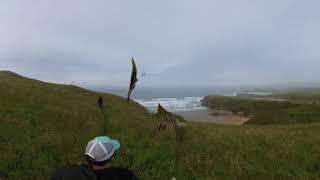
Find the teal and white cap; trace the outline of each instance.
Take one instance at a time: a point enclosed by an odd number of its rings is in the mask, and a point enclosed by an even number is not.
[[[111,158],[118,149],[120,149],[120,144],[117,140],[113,140],[106,136],[101,136],[95,138],[88,143],[85,152],[85,154],[90,157],[90,158],[96,162],[102,162],[107,160]]]

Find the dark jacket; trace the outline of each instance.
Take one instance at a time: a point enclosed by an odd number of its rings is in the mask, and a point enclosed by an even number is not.
[[[85,165],[72,165],[57,170],[51,177],[50,180],[137,180],[137,178],[132,172],[127,169],[123,168],[119,168],[111,167],[106,169],[95,171],[92,170]]]

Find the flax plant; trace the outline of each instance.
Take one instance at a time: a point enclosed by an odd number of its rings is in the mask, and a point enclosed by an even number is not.
[[[185,126],[186,128],[187,124],[183,117],[182,117],[178,115],[167,111],[159,104],[157,113],[153,116],[155,119],[159,121],[159,123],[157,126],[156,130],[159,131],[164,131],[168,128],[170,127],[174,129],[176,139],[175,158],[175,170],[174,168],[175,173],[176,173],[179,167],[179,163],[181,158],[182,142],[185,131]],[[175,177],[171,178],[175,180]]]
[[[137,77],[137,68],[134,60],[133,58],[131,59],[132,63],[132,70],[130,84],[127,97],[127,101],[128,103],[130,102],[130,98],[131,94],[135,87],[138,80]]]

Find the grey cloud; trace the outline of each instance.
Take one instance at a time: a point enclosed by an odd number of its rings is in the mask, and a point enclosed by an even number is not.
[[[265,1],[233,0],[220,1],[216,0],[194,1],[189,0],[179,1],[115,1],[91,1],[87,0],[67,1],[58,0],[54,1],[23,1],[11,0],[0,2],[0,69],[9,69],[32,77],[49,81],[66,83],[85,84],[89,86],[101,85],[112,86],[126,86],[129,80],[131,56],[135,57],[140,71],[149,74],[140,83],[144,86],[159,86],[164,85],[173,86],[178,84],[191,85],[236,84],[267,84],[300,81],[316,82],[320,81],[320,74],[317,69],[320,64],[320,51],[318,51],[320,39],[320,13],[318,9],[320,2],[316,0],[311,0],[306,2],[287,0],[278,1],[274,0]]]

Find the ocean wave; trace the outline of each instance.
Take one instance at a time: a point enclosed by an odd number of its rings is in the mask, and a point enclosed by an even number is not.
[[[201,106],[201,100],[204,98],[202,97],[186,97],[182,98],[162,98],[144,99],[137,99],[136,102],[146,107],[149,111],[154,112],[157,110],[158,104],[160,104],[166,109],[169,111],[176,112],[184,111],[197,110],[206,109],[206,107]]]

